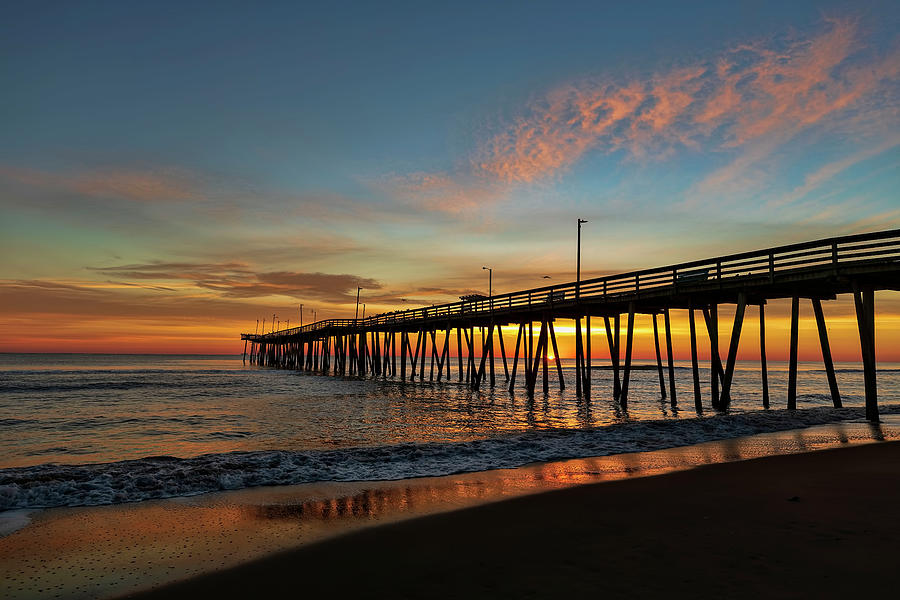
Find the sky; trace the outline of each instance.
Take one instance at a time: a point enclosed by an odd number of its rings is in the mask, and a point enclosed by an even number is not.
[[[221,2],[28,2],[6,7],[0,34],[0,352],[236,353],[243,348],[238,336],[264,319],[297,325],[303,303],[305,320],[353,316],[358,285],[368,314],[451,301],[461,294],[487,291],[486,265],[493,268],[494,294],[574,279],[576,218],[583,218],[582,271],[589,277],[826,237],[900,227],[900,4],[885,1],[799,2],[397,2],[259,3]],[[878,359],[900,362],[900,293],[877,293]],[[859,360],[852,303],[843,298],[825,304],[837,359]],[[784,357],[788,303],[774,301],[769,309],[770,358]],[[810,309],[802,309],[801,358],[819,357]],[[676,355],[686,357],[686,317],[675,313]],[[746,331],[741,356],[754,356],[753,332]],[[639,332],[636,354],[649,356],[649,340]]]

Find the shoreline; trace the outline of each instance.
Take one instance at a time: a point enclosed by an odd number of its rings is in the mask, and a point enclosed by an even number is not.
[[[861,422],[841,423],[734,438],[663,450],[534,464],[519,468],[392,481],[306,484],[294,486],[256,488],[113,506],[49,509],[35,513],[32,524],[0,540],[0,560],[10,575],[2,585],[4,597],[111,597],[232,568],[240,568],[241,564],[385,524],[392,524],[557,489],[679,471],[704,465],[900,438],[900,415],[877,425]]]
[[[900,441],[702,466],[686,471],[546,492],[362,530],[278,554],[214,574],[204,575],[127,598],[265,597],[315,592],[349,595],[446,598],[544,597],[609,593],[615,596],[718,597],[837,597],[896,589],[889,570],[900,532],[895,506],[900,496]]]

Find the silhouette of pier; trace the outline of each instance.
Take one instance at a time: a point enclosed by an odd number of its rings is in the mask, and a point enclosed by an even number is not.
[[[486,382],[494,388],[502,365],[504,384],[512,393],[518,376],[524,377],[525,391],[532,396],[540,381],[544,393],[549,392],[549,369],[553,360],[561,390],[566,387],[553,322],[566,318],[575,321],[575,384],[578,397],[591,397],[591,319],[602,319],[613,370],[613,398],[626,408],[631,375],[635,314],[652,315],[660,393],[677,405],[670,313],[674,310],[687,310],[689,320],[694,404],[701,411],[702,399],[697,346],[698,327],[703,327],[710,344],[710,396],[713,409],[728,408],[742,326],[748,306],[758,306],[760,360],[763,407],[769,406],[766,354],[765,307],[768,300],[791,298],[791,313],[787,408],[796,408],[799,300],[810,300],[815,316],[825,369],[834,406],[841,407],[822,303],[843,294],[853,294],[863,365],[867,419],[878,419],[876,372],[874,291],[900,289],[900,229],[880,232],[824,239],[498,295],[469,297],[459,302],[380,314],[360,319],[333,319],[269,333],[244,333],[244,359],[254,364],[346,376],[398,377],[402,380],[451,380],[451,343],[455,336],[457,380],[477,389]],[[718,306],[737,305],[726,356],[719,354]],[[508,354],[499,327],[517,325],[516,343]],[[659,320],[663,328],[666,369],[661,352]],[[625,321],[624,350],[619,329],[623,317]]]

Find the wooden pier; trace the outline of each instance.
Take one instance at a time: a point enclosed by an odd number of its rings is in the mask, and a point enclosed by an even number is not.
[[[816,319],[824,365],[834,406],[841,407],[822,304],[842,294],[853,294],[863,363],[867,419],[878,420],[875,344],[875,290],[900,290],[900,229],[819,240],[505,294],[354,319],[323,320],[301,327],[265,333],[243,334],[245,359],[254,364],[345,376],[370,376],[433,381],[452,380],[451,340],[455,337],[457,355],[455,379],[477,389],[485,383],[496,387],[499,367],[496,357],[502,362],[503,383],[512,393],[518,376],[523,378],[526,392],[533,396],[540,380],[543,393],[548,393],[550,362],[554,362],[560,389],[566,387],[553,323],[561,319],[575,320],[575,386],[578,397],[591,397],[591,319],[602,319],[612,365],[614,400],[626,408],[632,371],[635,314],[652,314],[660,392],[674,407],[677,403],[670,314],[674,310],[687,310],[690,329],[694,405],[702,409],[697,342],[699,315],[710,343],[710,396],[713,409],[728,408],[739,342],[747,307],[758,307],[760,330],[760,360],[763,406],[769,406],[765,337],[765,304],[772,299],[791,298],[790,356],[787,408],[796,409],[799,301],[809,299]],[[719,355],[718,307],[724,304],[737,305],[726,356]],[[516,343],[508,354],[499,327],[516,326]],[[658,320],[662,320],[666,366],[664,370]],[[626,319],[624,353],[620,337],[621,318]]]

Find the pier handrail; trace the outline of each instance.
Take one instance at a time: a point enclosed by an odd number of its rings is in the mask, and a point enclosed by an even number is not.
[[[724,280],[773,278],[788,272],[812,268],[876,262],[900,262],[900,228],[886,231],[829,238],[722,256],[583,280],[579,284],[579,302],[617,297],[667,287],[677,290]],[[556,307],[575,301],[576,281],[563,284],[551,285],[479,299],[378,314],[362,319],[334,319],[319,321],[309,325],[259,335],[243,334],[249,339],[262,340],[331,328],[365,328],[388,325],[400,325],[456,316],[487,316],[502,309]]]

